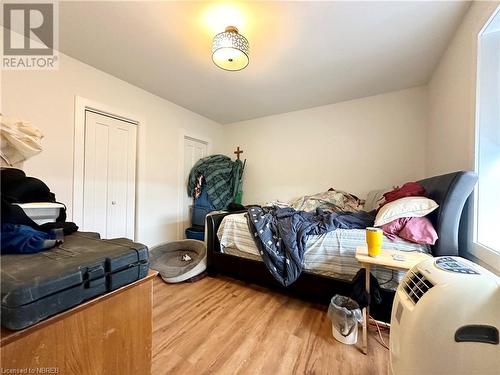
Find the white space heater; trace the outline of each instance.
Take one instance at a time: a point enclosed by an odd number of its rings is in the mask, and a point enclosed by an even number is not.
[[[500,351],[499,338],[500,316],[500,278],[481,267],[465,259],[457,257],[438,257],[421,262],[408,272],[397,290],[392,310],[391,323],[389,373],[394,375],[471,374],[500,374]]]

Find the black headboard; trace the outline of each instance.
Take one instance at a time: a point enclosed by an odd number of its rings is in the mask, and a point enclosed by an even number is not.
[[[418,181],[426,190],[429,198],[434,200],[439,204],[439,208],[429,215],[429,218],[432,222],[437,232],[439,238],[436,243],[432,248],[432,252],[434,256],[454,255],[459,255],[459,237],[460,221],[465,203],[472,192],[478,178],[476,173],[468,171],[461,171],[443,175],[437,176]],[[468,230],[464,227],[463,230]]]

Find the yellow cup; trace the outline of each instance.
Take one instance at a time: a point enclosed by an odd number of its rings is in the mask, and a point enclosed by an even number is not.
[[[370,227],[366,227],[366,239],[368,251],[368,256],[375,257],[379,255],[381,251],[383,240],[383,232],[380,228]]]

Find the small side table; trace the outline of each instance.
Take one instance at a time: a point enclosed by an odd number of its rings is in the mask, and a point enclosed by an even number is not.
[[[366,275],[365,288],[368,294],[370,294],[370,270],[372,265],[400,271],[406,271],[410,269],[415,265],[431,257],[431,255],[417,252],[407,252],[395,250],[382,250],[380,255],[376,257],[370,257],[366,247],[357,247],[355,257],[357,260],[366,271]],[[363,309],[363,342],[362,349],[364,354],[367,354],[368,348],[367,332],[368,328],[369,306]],[[399,255],[404,256],[404,260],[398,261],[393,259],[393,255]]]

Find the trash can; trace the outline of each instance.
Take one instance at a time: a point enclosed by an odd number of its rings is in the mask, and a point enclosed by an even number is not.
[[[332,334],[336,340],[345,344],[351,345],[357,343],[357,336],[358,332],[357,325],[362,322],[362,316],[360,307],[355,301],[347,297],[339,295],[335,295],[331,300],[328,310],[328,316],[332,323]]]

